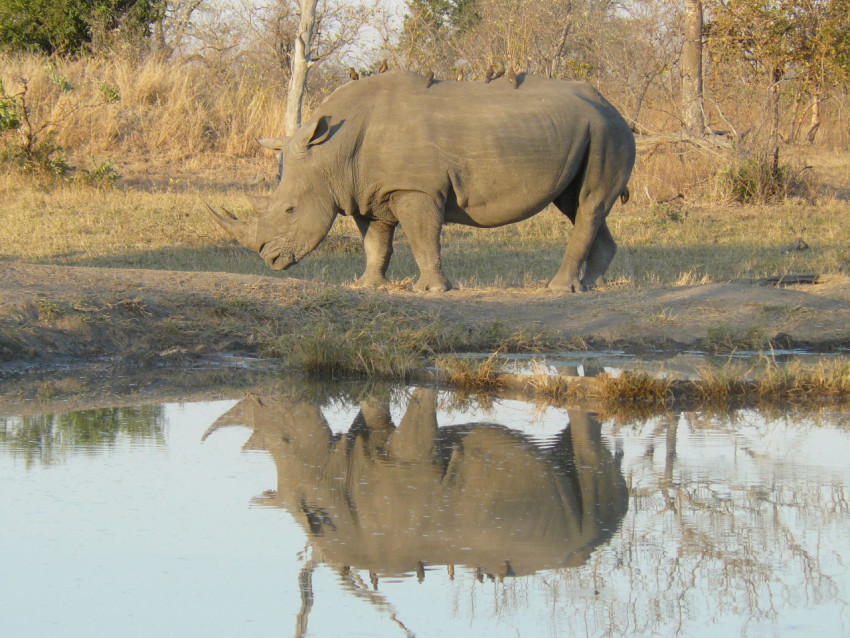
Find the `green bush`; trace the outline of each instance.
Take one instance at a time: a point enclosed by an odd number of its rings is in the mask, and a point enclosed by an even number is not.
[[[119,176],[114,166],[108,160],[98,164],[92,157],[93,167],[89,169],[80,169],[74,177],[74,181],[90,186],[103,189],[107,189],[112,187]]]
[[[781,164],[775,157],[765,155],[746,159],[721,170],[718,175],[718,182],[723,195],[740,203],[765,203],[791,195],[803,190],[803,182],[790,166]]]
[[[9,164],[21,171],[27,173],[43,173],[63,176],[71,166],[66,157],[61,154],[62,148],[56,145],[49,138],[35,142],[31,147],[26,148],[16,140],[7,140],[5,144],[0,150],[0,164]]]
[[[16,96],[7,95],[1,79],[0,80],[0,135],[8,131],[16,130],[20,127],[21,123],[22,114],[20,105]]]
[[[165,0],[38,0],[0,0],[0,47],[9,51],[31,51],[52,54],[78,54],[86,50],[93,38],[95,32],[109,32],[120,28],[124,31],[144,36],[149,35],[151,24],[160,16]]]

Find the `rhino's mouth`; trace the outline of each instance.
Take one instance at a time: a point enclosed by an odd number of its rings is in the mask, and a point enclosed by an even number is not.
[[[296,255],[293,252],[285,250],[270,242],[261,245],[259,251],[260,256],[265,262],[269,268],[276,271],[283,270],[297,263]]]

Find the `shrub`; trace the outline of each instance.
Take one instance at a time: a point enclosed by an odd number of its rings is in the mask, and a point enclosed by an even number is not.
[[[748,158],[722,169],[718,174],[718,182],[723,195],[737,202],[759,204],[781,199],[794,194],[807,195],[805,183],[798,171],[786,164],[780,164],[776,155],[758,155],[753,158]]]
[[[135,0],[64,0],[60,2],[53,0],[0,0],[0,46],[10,51],[38,51],[49,54],[80,54],[91,44],[93,33],[113,31],[120,28],[126,32],[147,35],[151,25],[158,17],[161,7],[161,3]]]
[[[78,171],[74,178],[77,182],[91,186],[104,189],[112,187],[119,176],[114,166],[108,160],[98,164],[93,158],[93,167],[89,169],[82,169]]]
[[[0,135],[9,131],[17,130],[21,125],[21,120],[22,116],[21,109],[16,96],[6,94],[2,79],[0,79]]]

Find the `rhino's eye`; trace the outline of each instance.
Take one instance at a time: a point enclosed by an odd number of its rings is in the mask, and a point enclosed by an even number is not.
[[[284,209],[285,216],[286,215],[290,215],[294,214],[295,210],[293,206],[289,206]]]

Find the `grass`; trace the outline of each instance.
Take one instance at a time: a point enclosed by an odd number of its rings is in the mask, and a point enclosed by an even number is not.
[[[203,202],[225,206],[242,216],[249,215],[245,192],[269,192],[270,182],[255,179],[253,188],[218,182],[201,174],[175,182],[169,178],[149,184],[120,180],[108,189],[55,179],[34,179],[9,171],[0,175],[0,259],[58,264],[271,274],[258,257],[228,242],[212,222]],[[729,281],[736,278],[777,276],[789,273],[850,274],[850,207],[837,200],[817,206],[798,201],[771,206],[695,206],[682,221],[671,222],[648,205],[632,204],[614,209],[608,223],[620,246],[608,278],[619,285],[640,287]],[[495,229],[445,228],[443,235],[443,260],[446,274],[461,287],[543,287],[558,269],[571,226],[558,212],[546,211],[523,223]],[[276,276],[301,278],[336,284],[348,284],[361,274],[365,261],[356,228],[349,218],[339,218],[325,242],[299,265]],[[405,234],[399,231],[388,276],[395,280],[409,280],[418,274]],[[253,171],[266,169],[271,180],[274,162],[246,162],[242,169],[247,184]],[[782,250],[801,235],[811,248],[802,252]]]
[[[75,165],[84,157],[104,157],[113,160],[130,156],[139,159],[196,164],[200,156],[211,151],[223,157],[257,155],[255,138],[280,134],[285,110],[285,85],[254,75],[247,68],[237,71],[225,69],[217,76],[200,65],[166,63],[151,57],[141,60],[129,57],[54,59],[32,54],[0,55],[0,77],[7,95],[17,95],[26,87],[26,102],[31,107],[30,119],[37,129],[44,125],[43,134],[70,156]]]
[[[842,397],[850,394],[850,360],[844,357],[822,360],[812,364],[795,361],[780,365],[776,363],[769,357],[765,356],[754,366],[731,362],[719,368],[706,368],[700,372],[700,376],[684,394],[689,394],[703,404],[726,403],[740,399],[777,400],[793,402],[805,402]]]
[[[349,218],[339,218],[327,238],[311,256],[287,272],[271,273],[258,257],[226,240],[205,209],[205,202],[226,207],[242,217],[251,215],[245,195],[271,192],[276,168],[273,157],[260,153],[254,138],[281,134],[283,88],[246,71],[211,82],[201,67],[144,61],[81,59],[57,61],[53,68],[40,56],[0,56],[0,79],[8,96],[19,92],[24,77],[34,123],[46,125],[43,142],[55,145],[53,159],[70,163],[65,175],[19,172],[10,162],[0,167],[0,261],[122,268],[229,272],[301,279],[333,285],[347,285],[363,272],[365,260],[357,229]],[[4,329],[19,336],[19,343],[0,341],[0,353],[40,351],[39,330],[79,334],[80,342],[69,355],[100,354],[99,342],[115,334],[130,343],[141,334],[143,321],[161,331],[141,341],[137,351],[173,352],[187,333],[231,344],[261,344],[262,351],[285,361],[290,367],[313,372],[403,378],[422,365],[434,363],[458,384],[477,389],[502,387],[498,357],[479,361],[454,356],[459,352],[532,352],[576,346],[553,335],[496,321],[478,325],[473,333],[434,314],[414,312],[369,294],[334,288],[300,296],[284,308],[230,292],[206,306],[174,302],[178,311],[161,317],[141,300],[125,306],[85,298],[71,304],[41,299],[30,318],[0,317]],[[798,198],[786,195],[770,205],[713,203],[697,196],[716,193],[714,182],[724,164],[698,154],[656,150],[640,154],[631,184],[632,200],[625,208],[617,204],[607,222],[620,248],[608,274],[612,287],[635,290],[804,273],[850,276],[850,216],[844,154],[835,152],[826,163],[838,177],[833,196]],[[489,230],[448,226],[442,238],[444,272],[459,288],[543,288],[559,268],[572,224],[552,208],[522,223]],[[599,380],[604,396],[662,404],[683,393],[708,401],[756,393],[783,398],[847,392],[841,369],[763,369],[757,385],[743,370],[714,371],[690,390],[665,385],[636,373]],[[705,337],[707,350],[765,349],[771,344],[757,323],[745,330],[720,321]],[[410,248],[401,228],[388,274],[395,290],[410,287],[418,273]],[[534,374],[533,392],[558,398],[581,391],[573,383]],[[644,318],[654,328],[680,327],[680,316],[663,307]],[[786,250],[800,237],[811,247],[807,251]]]
[[[270,191],[274,164],[269,160],[241,162],[236,176],[174,175],[119,179],[109,188],[80,181],[0,172],[0,260],[66,265],[230,272],[299,278],[333,285],[351,283],[362,271],[365,260],[356,227],[346,218],[339,218],[328,237],[312,255],[290,271],[271,273],[259,258],[222,237],[203,206],[205,200],[248,216],[245,193]],[[229,295],[210,311],[221,330],[244,342],[262,343],[264,353],[283,359],[290,367],[314,372],[404,379],[420,366],[437,360],[462,386],[490,387],[492,370],[461,369],[472,364],[450,356],[457,352],[534,352],[575,347],[555,336],[495,321],[479,326],[473,334],[434,315],[409,313],[401,306],[377,301],[373,295],[333,287],[321,293],[303,296],[281,318],[277,308],[259,305],[248,296]],[[616,208],[608,222],[621,247],[608,275],[614,286],[636,289],[664,286],[684,286],[797,272],[850,275],[850,207],[836,198],[817,206],[797,200],[769,206],[694,206],[683,212],[651,203]],[[493,287],[542,288],[559,266],[571,224],[558,213],[547,211],[525,222],[492,230],[446,227],[442,239],[445,271],[462,288]],[[41,322],[68,330],[89,330],[82,349],[69,354],[97,353],[95,343],[112,329],[129,334],[133,317],[127,309],[62,306],[44,299],[36,312]],[[720,322],[707,331],[705,346],[708,350],[763,349],[771,345],[757,324],[745,330]],[[665,402],[667,394],[639,377],[606,380],[605,392],[624,401]],[[742,375],[736,369],[726,381],[720,372],[688,393],[703,401],[756,393],[754,385],[733,385]],[[398,289],[410,285],[418,272],[403,230],[399,234],[389,274]],[[197,318],[177,316],[162,320],[157,352],[174,350],[187,330],[199,330]],[[798,385],[782,381],[788,389],[770,391],[777,396],[802,395],[801,387],[828,394],[841,385],[797,370]],[[538,381],[537,395],[559,397],[580,391],[558,381]],[[663,307],[645,318],[649,326],[678,326],[679,316]],[[812,248],[802,252],[782,251],[797,236],[803,236]],[[27,348],[37,352],[36,339],[27,332]],[[777,370],[768,379],[777,388]],[[247,321],[254,325],[250,331],[239,325]]]
[[[461,324],[449,322],[430,312],[411,311],[401,302],[393,302],[366,293],[331,288],[311,295],[302,295],[291,305],[287,314],[276,319],[272,334],[265,341],[264,352],[286,362],[290,367],[316,374],[357,375],[373,378],[404,378],[432,363],[443,371],[456,373],[455,378],[459,383],[465,374],[469,380],[481,378],[489,367],[496,373],[498,360],[492,357],[485,363],[454,357],[455,352],[485,351],[511,352],[570,347],[569,343],[547,339],[545,335],[528,333],[518,325],[513,326],[494,321],[483,325],[473,334]],[[472,381],[478,392],[487,382]]]
[[[449,384],[465,392],[477,393],[498,392],[504,390],[506,386],[505,375],[506,362],[501,358],[498,352],[494,353],[485,359],[451,356],[438,357],[435,362],[435,366]]]

